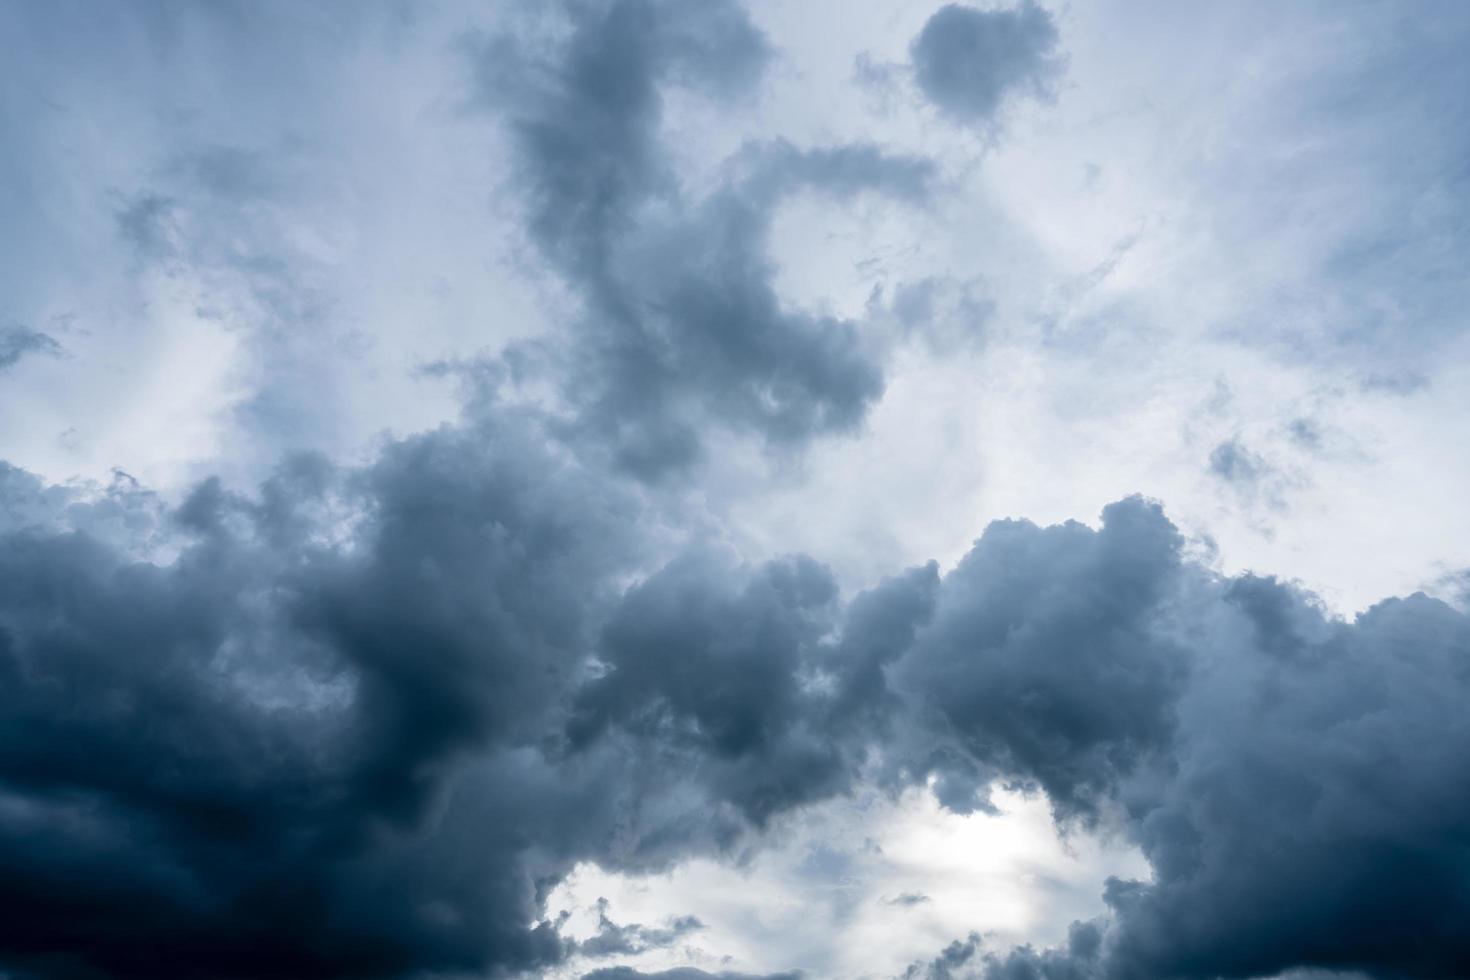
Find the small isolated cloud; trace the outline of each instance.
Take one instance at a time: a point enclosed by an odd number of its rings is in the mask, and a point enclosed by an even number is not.
[[[597,934],[577,944],[577,952],[584,956],[595,958],[624,955],[635,955],[651,950],[668,948],[690,933],[703,929],[704,925],[696,916],[679,916],[660,927],[647,927],[637,923],[623,925],[612,921],[608,914],[608,901],[600,898],[597,904],[599,924]]]
[[[1267,469],[1265,461],[1258,455],[1252,452],[1237,440],[1231,439],[1218,444],[1212,451],[1209,458],[1209,468],[1211,473],[1227,483],[1240,487],[1253,487],[1258,484]]]
[[[23,358],[32,354],[60,355],[62,349],[55,339],[47,334],[20,326],[11,326],[0,330],[0,372],[12,367]]]
[[[1230,490],[1240,504],[1248,507],[1261,504],[1273,511],[1282,512],[1287,509],[1287,497],[1291,490],[1302,485],[1300,474],[1279,467],[1248,447],[1238,438],[1230,438],[1216,445],[1208,457],[1208,470],[1211,476]],[[1297,446],[1314,451],[1320,444],[1320,434],[1315,429],[1298,427],[1294,424],[1289,434]],[[1316,445],[1311,440],[1315,435],[1319,441]]]
[[[1055,52],[1059,35],[1051,16],[1034,2],[1027,0],[1012,9],[985,10],[949,3],[931,16],[911,45],[910,52],[918,85],[925,96],[944,114],[964,124],[981,125],[992,122],[1006,98],[1015,92],[1045,96],[1062,65]]]
[[[884,904],[904,908],[910,908],[930,902],[930,897],[926,894],[914,892],[904,892],[892,898],[884,899]]]

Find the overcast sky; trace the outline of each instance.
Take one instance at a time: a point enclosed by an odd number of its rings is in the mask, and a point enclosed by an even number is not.
[[[190,977],[1010,980],[1429,978],[1470,975],[1470,200],[1470,5],[1451,0],[1262,3],[842,0],[563,0],[543,2],[220,0],[0,1],[0,598],[0,980]]]

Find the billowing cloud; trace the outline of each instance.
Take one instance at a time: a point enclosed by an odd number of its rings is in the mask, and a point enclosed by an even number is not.
[[[1106,508],[1101,528],[995,523],[947,576],[928,566],[896,577],[843,607],[828,571],[805,557],[745,570],[707,553],[679,558],[620,593],[617,582],[645,563],[636,488],[556,450],[534,418],[513,415],[500,428],[484,423],[402,441],[358,472],[300,457],[247,499],[204,482],[170,518],[180,551],[169,564],[137,562],[94,534],[31,523],[7,533],[0,600],[4,880],[10,914],[0,937],[12,963],[45,971],[154,976],[164,963],[223,976],[392,975],[423,969],[517,969],[558,962],[573,948],[542,915],[544,888],[580,860],[643,868],[710,849],[790,808],[847,790],[874,752],[919,780],[938,772],[942,799],[964,810],[992,778],[1045,788],[1059,819],[1117,820],[1150,860],[1155,880],[1110,884],[1111,925],[1101,946],[1074,942],[1071,957],[1101,958],[1116,975],[1251,976],[1307,965],[1414,976],[1451,974],[1465,963],[1458,857],[1468,791],[1443,777],[1470,746],[1460,707],[1469,686],[1470,620],[1425,596],[1385,602],[1350,624],[1327,619],[1309,597],[1263,578],[1220,579],[1181,558],[1179,535],[1155,505],[1133,497]],[[653,948],[695,926],[612,927],[581,952]],[[34,513],[48,507],[40,484],[9,479]],[[1021,969],[1024,950],[986,969]]]
[[[987,764],[976,772],[981,786],[996,774],[992,766],[1036,780],[1061,814],[1087,814],[1141,758],[1168,746],[1173,722],[1171,709],[1189,663],[1180,647],[1152,629],[1161,600],[1180,574],[1180,537],[1156,505],[1134,498],[1108,506],[1100,532],[1076,523],[1043,529],[1025,522],[994,523],[941,586],[934,619],[894,670],[895,684],[937,714],[943,732],[964,749],[963,757]],[[952,785],[946,772],[945,793],[961,791]]]
[[[1183,421],[1133,376],[1100,398],[1072,398],[1070,366],[1103,373],[1148,342],[1150,304],[1115,298],[1153,275],[1152,227],[1117,237],[1093,273],[1051,281],[1044,245],[1110,211],[1111,202],[1012,234],[1002,211],[1026,211],[1058,181],[1023,153],[996,180],[1020,195],[1003,206],[968,185],[976,140],[945,125],[783,115],[762,100],[823,85],[766,32],[786,14],[725,0],[572,0],[471,14],[408,4],[357,24],[343,14],[118,9],[80,35],[77,16],[0,12],[38,37],[7,112],[7,199],[23,203],[2,274],[22,298],[0,334],[2,381],[46,385],[85,352],[94,379],[134,371],[133,388],[160,399],[205,378],[159,432],[224,413],[247,420],[213,457],[169,443],[183,481],[163,487],[116,468],[104,477],[0,468],[0,974],[23,979],[569,977],[591,980],[790,980],[785,948],[746,962],[696,948],[716,931],[702,909],[632,913],[598,901],[594,931],[577,934],[549,897],[580,869],[650,881],[701,858],[736,866],[816,806],[889,796],[961,814],[994,813],[993,789],[1034,796],[1060,831],[1126,841],[1149,874],[1109,880],[1058,946],[956,929],[903,974],[913,980],[1183,980],[1343,974],[1414,979],[1470,975],[1470,719],[1470,614],[1419,592],[1349,615],[1299,581],[1225,565],[1197,526],[1111,471],[1080,469],[1095,504],[1008,509],[1002,466],[931,523],[945,539],[851,574],[830,552],[876,533],[847,521],[799,546],[738,526],[762,506],[822,518],[832,500],[777,497],[816,466],[839,493],[875,497],[901,537],[926,491],[982,439],[948,425],[968,410],[1004,417],[1006,372],[1046,389],[1025,459],[1063,457],[1083,439],[1113,440],[1109,400],[1139,402],[1188,433],[1179,468],[1211,492],[1274,502],[1285,465],[1269,438],[1327,462],[1375,434],[1331,414],[1343,391],[1411,404],[1458,388],[1322,378],[1267,424],[1236,427],[1235,402]],[[466,382],[455,412],[348,441],[359,287],[382,275],[413,323],[441,287],[432,257],[411,284],[391,276],[409,220],[337,221],[401,179],[396,160],[370,179],[351,171],[381,118],[436,116],[438,138],[477,165],[474,187],[452,186],[429,225],[463,211],[474,233],[451,243],[475,276],[512,255],[538,328],[476,334],[427,373]],[[991,133],[1016,97],[1055,97],[1062,38],[1050,12],[1028,0],[1007,8],[945,6],[894,35],[926,100],[948,120]],[[1456,207],[1439,200],[1457,182],[1441,146],[1419,196],[1394,196],[1409,231],[1344,244],[1330,265],[1393,313],[1435,315],[1426,348],[1451,361]],[[902,272],[831,303],[789,301],[772,240],[804,202],[933,217],[951,193],[985,200],[884,253]],[[945,429],[932,457],[834,451],[881,414],[900,374],[909,408],[885,419],[900,435]],[[909,879],[880,894],[835,899],[843,916],[918,921],[954,891]],[[350,70],[323,82],[311,54],[370,61],[401,45],[414,100]],[[1423,257],[1424,302],[1398,301],[1382,284],[1408,258]],[[96,124],[117,114],[141,147],[104,175],[85,169],[127,129]],[[671,123],[693,107],[721,130],[693,155]],[[840,879],[853,863],[838,847],[812,852],[810,874]],[[379,363],[421,369],[415,325]],[[333,143],[335,107],[351,103],[365,135]],[[1003,385],[988,403],[940,404],[980,379]],[[1437,571],[1446,595],[1463,588],[1463,554]],[[989,519],[1003,513],[1094,516],[1097,523]],[[1068,141],[1117,105],[1066,117]],[[998,271],[942,262],[978,247]],[[95,260],[108,281],[70,309]],[[1402,51],[1374,70],[1331,76],[1373,81],[1398,69]],[[1107,187],[1112,163],[1084,171],[1087,195]],[[1395,90],[1368,86],[1357,97],[1395,109]],[[34,427],[72,432],[47,401]],[[1438,480],[1438,471],[1402,465],[1399,484]],[[132,71],[112,102],[105,82],[124,59]],[[1353,136],[1282,149],[1308,158]],[[465,203],[494,190],[493,219]],[[1336,554],[1361,551],[1345,520]]]
[[[1470,788],[1446,775],[1470,746],[1470,729],[1459,706],[1470,689],[1470,617],[1424,594],[1382,602],[1350,622],[1331,619],[1312,596],[1252,574],[1223,580],[1179,560],[1172,528],[1153,507],[1127,500],[1108,509],[1102,530],[993,526],[943,586],[934,623],[900,664],[903,685],[937,706],[945,730],[979,763],[1044,787],[1063,820],[1104,800],[1150,862],[1152,881],[1110,881],[1105,897],[1113,915],[1101,940],[1065,951],[1023,951],[989,960],[986,976],[1256,977],[1307,967],[1415,977],[1458,975],[1470,962],[1470,949],[1457,925],[1465,915],[1463,846]],[[1051,596],[1058,603],[1033,623],[1026,612]],[[1043,554],[1044,574],[1030,578],[1031,562]],[[948,608],[963,601],[965,613],[952,623]],[[999,546],[1013,534],[1030,547]]]
[[[527,965],[560,957],[561,945],[547,926],[533,929],[535,898],[525,829],[558,824],[557,813],[583,812],[587,829],[611,815],[570,799],[600,790],[567,772],[552,779],[546,761],[528,750],[581,655],[583,633],[623,549],[617,495],[585,485],[579,469],[527,448],[522,431],[435,434],[395,446],[367,471],[341,475],[313,457],[290,463],[250,501],[205,482],[173,515],[181,551],[169,565],[138,564],[91,534],[23,526],[5,538],[0,640],[4,673],[4,853],[8,914],[1,943],[16,963],[118,976],[148,976],[170,971],[228,976],[390,975],[413,969]],[[580,829],[551,830],[553,858]]]

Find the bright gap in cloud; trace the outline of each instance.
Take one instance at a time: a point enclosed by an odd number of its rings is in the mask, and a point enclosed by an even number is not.
[[[581,941],[597,933],[597,902],[605,898],[610,921],[664,928],[680,916],[693,915],[703,925],[668,947],[616,959],[647,971],[678,967],[759,972],[799,969],[823,978],[889,977],[975,930],[986,936],[987,948],[1004,949],[1016,943],[1053,944],[1065,938],[1066,923],[1103,914],[1102,885],[1109,876],[1146,880],[1150,872],[1141,854],[1122,840],[1079,830],[1059,834],[1044,795],[997,788],[993,800],[999,812],[961,815],[941,808],[930,789],[916,787],[891,800],[874,793],[828,802],[790,818],[739,862],[696,859],[658,875],[626,875],[583,863],[549,895],[548,917],[569,913],[564,933]],[[602,963],[580,956],[554,977],[574,978]]]

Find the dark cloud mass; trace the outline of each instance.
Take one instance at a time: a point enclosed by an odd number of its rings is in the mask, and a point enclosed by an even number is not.
[[[987,960],[986,976],[1256,977],[1303,966],[1364,971],[1374,976],[1458,976],[1470,965],[1465,933],[1470,787],[1452,761],[1470,751],[1470,726],[1459,709],[1470,690],[1470,618],[1423,594],[1381,603],[1349,623],[1327,619],[1311,596],[1255,575],[1223,580],[1179,560],[1177,535],[1155,507],[1133,499],[1107,508],[1102,529],[995,524],[944,583],[933,626],[919,636],[894,679],[936,708],[941,727],[987,767],[1045,788],[1060,819],[1090,814],[1101,799],[1120,807],[1121,829],[1139,844],[1154,873],[1153,882],[1111,881],[1105,895],[1113,917],[1101,941],[1070,950],[1024,951]],[[1046,570],[1038,579],[1029,575],[1038,559]]]
[[[553,776],[530,750],[581,651],[586,622],[619,555],[619,503],[605,491],[589,494],[576,467],[525,449],[524,434],[478,428],[399,443],[369,470],[344,476],[309,458],[287,466],[249,502],[204,483],[174,516],[187,543],[168,567],[132,563],[91,535],[19,528],[0,547],[0,663],[3,667],[5,921],[0,944],[21,964],[40,958],[46,974],[275,976],[392,975],[424,967],[525,966],[561,955],[550,929],[526,929],[535,916],[534,875],[523,859],[529,827],[556,825],[537,809],[588,811],[572,771]],[[325,512],[337,497],[354,512],[351,548],[327,543],[340,530]],[[569,837],[549,841],[551,866]]]
[[[993,523],[957,568],[944,578],[934,619],[893,673],[896,685],[936,712],[942,732],[964,749],[963,756],[1036,780],[1062,815],[1086,815],[1141,758],[1168,746],[1172,728],[1172,707],[1188,664],[1179,646],[1153,629],[1161,600],[1178,576],[1180,537],[1156,506],[1135,498],[1106,507],[1100,532],[1075,523],[1041,529],[1023,521]],[[987,767],[975,773],[984,783],[995,773]],[[944,773],[947,790],[955,773]]]
[[[580,863],[623,872],[661,872],[695,856],[731,857],[801,808],[864,788],[928,787],[953,812],[987,808],[995,784],[1043,792],[1060,827],[1117,834],[1142,851],[1151,877],[1107,882],[1103,917],[1074,924],[1061,947],[996,949],[975,933],[908,969],[911,980],[1247,979],[1315,969],[1423,979],[1470,976],[1470,615],[1422,594],[1386,600],[1346,621],[1305,590],[1262,574],[1225,575],[1194,559],[1160,503],[1133,495],[1105,506],[1098,525],[993,521],[953,567],[917,564],[850,596],[818,555],[743,560],[668,482],[731,434],[782,451],[860,426],[885,389],[883,350],[859,323],[783,305],[765,249],[780,204],[796,193],[930,205],[934,164],[868,144],[746,143],[724,160],[709,187],[686,187],[675,172],[664,102],[676,92],[734,112],[759,86],[774,50],[734,0],[582,0],[505,17],[470,43],[477,112],[491,112],[513,145],[527,240],[579,307],[554,336],[493,362],[459,420],[407,437],[386,435],[354,465],[298,452],[248,493],[210,477],[174,506],[120,470],[106,486],[55,484],[0,462],[0,974],[9,979],[524,977],[600,965],[585,980],[763,980],[684,967],[649,974],[611,960],[679,946],[705,927],[692,916],[620,925],[603,902],[594,935],[574,941],[547,899]],[[309,268],[238,243],[292,230],[273,163],[219,146],[175,160],[170,194],[131,196],[110,214],[139,263],[256,269],[243,289],[285,336],[314,318]],[[1038,5],[940,9],[911,47],[918,85],[943,113],[988,126],[1011,94],[1045,92],[1056,70],[1057,27]],[[1211,471],[1233,485],[1260,480],[1265,463],[1232,439],[1210,454]],[[523,355],[562,400],[535,408],[498,388]],[[0,333],[0,371],[59,347],[48,335],[15,326]],[[288,420],[313,387],[291,383],[253,409]],[[929,319],[932,287],[895,299],[899,319]],[[909,891],[888,900],[890,914],[917,916],[927,896]],[[992,309],[967,293],[952,303],[978,322]]]
[[[288,463],[250,499],[205,482],[166,520],[182,550],[167,564],[132,562],[100,532],[58,530],[60,500],[35,481],[7,476],[9,506],[54,517],[10,529],[0,547],[0,773],[4,962],[42,976],[400,976],[427,970],[535,970],[575,951],[543,915],[546,890],[579,860],[643,869],[723,845],[784,810],[846,790],[875,754],[913,779],[939,774],[941,796],[964,810],[993,778],[1043,787],[1062,820],[1116,819],[1149,859],[1155,880],[1109,884],[1110,923],[1076,928],[1069,948],[976,958],[989,976],[1249,977],[1300,966],[1363,969],[1380,976],[1449,976],[1464,971],[1469,784],[1456,774],[1470,747],[1470,620],[1425,596],[1384,602],[1351,623],[1327,620],[1309,597],[1265,578],[1221,579],[1181,558],[1180,537],[1156,505],[1134,497],[1106,508],[1101,528],[994,523],[948,575],[920,567],[842,605],[828,571],[804,557],[747,569],[716,553],[692,551],[623,591],[618,581],[646,566],[637,487],[578,463],[531,417],[508,412],[502,423],[479,422],[391,444],[371,467],[344,472],[310,456]],[[605,918],[583,955],[615,955],[675,941],[698,923],[620,927]],[[973,958],[958,947],[922,975],[961,977]]]
[[[1049,14],[1032,0],[1025,0],[1012,9],[984,10],[958,4],[946,5],[931,16],[909,49],[917,82],[924,95],[942,112],[960,122],[983,126],[991,123],[1010,93],[1046,94],[1060,67],[1055,51],[1059,34]]]

